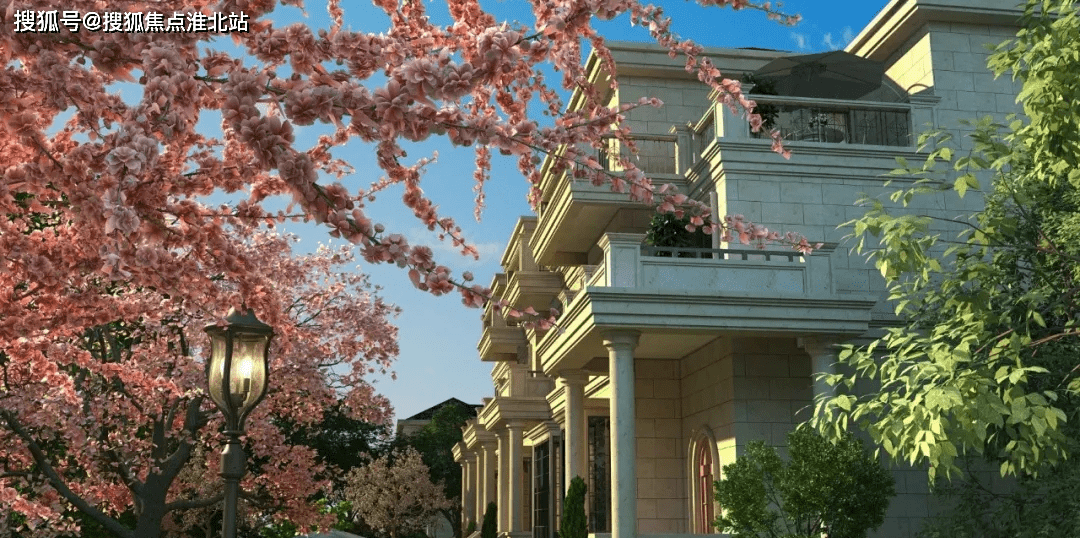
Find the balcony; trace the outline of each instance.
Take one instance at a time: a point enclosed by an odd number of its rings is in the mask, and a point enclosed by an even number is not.
[[[653,210],[641,204],[632,203],[628,193],[613,193],[609,184],[597,186],[586,180],[575,179],[573,171],[557,175],[545,169],[541,188],[543,199],[538,210],[539,221],[528,242],[537,264],[541,266],[580,265],[588,263],[588,254],[602,234],[608,231],[645,231]],[[618,164],[618,155],[628,156],[657,185],[672,183],[685,190],[687,183],[680,162],[680,155],[687,155],[694,150],[690,138],[671,135],[638,134],[633,137],[637,153],[613,139],[609,139],[606,146],[596,151],[597,160],[605,170],[618,174],[622,171]]]
[[[795,251],[768,251],[764,250],[655,247],[642,244],[641,238],[633,234],[607,234],[605,267],[595,271],[586,287],[619,287],[673,291],[692,291],[702,293],[758,293],[774,296],[822,296],[831,294],[831,268],[827,256],[805,256]]]
[[[633,329],[641,332],[638,356],[656,358],[681,358],[721,334],[809,336],[822,335],[853,337],[867,332],[876,296],[853,293],[837,293],[833,278],[831,250],[823,249],[806,256],[797,252],[732,249],[664,249],[643,245],[644,235],[606,233],[597,246],[604,251],[603,262],[584,280],[582,290],[572,296],[559,320],[561,331],[550,331],[537,342],[542,371],[553,372],[563,369],[603,366],[602,362],[593,365],[592,357],[606,357],[601,336],[606,329]]]
[[[634,148],[620,143],[617,139],[611,138],[606,139],[606,146],[598,150],[598,161],[605,171],[621,171],[618,161],[619,157],[624,157],[630,160],[643,172],[650,177],[657,175],[676,175],[680,173],[676,157],[677,151],[677,137],[673,135],[657,135],[639,134],[631,137]]]
[[[798,141],[904,147],[912,146],[910,112],[909,108],[871,107],[854,105],[845,107],[824,103],[794,103],[772,98],[758,98],[759,106],[766,122],[766,129],[778,129],[785,140]],[[768,132],[762,130],[750,135],[756,138],[770,138]]]
[[[492,378],[494,382],[496,396],[504,398],[545,398],[554,386],[554,382],[551,378],[536,375],[529,371],[529,365],[515,362],[500,362],[492,370]]]
[[[528,343],[522,328],[515,326],[493,326],[484,328],[477,346],[481,361],[518,361],[519,353]]]
[[[512,324],[508,324],[503,314],[495,311],[490,301],[485,307],[482,317],[483,328],[480,340],[477,345],[481,361],[518,361],[519,352],[527,343],[524,333],[521,328]],[[500,273],[494,276],[491,287],[493,295],[502,296],[506,293],[507,283],[507,275]]]
[[[531,306],[540,311],[546,310],[563,286],[562,275],[556,272],[550,271],[537,264],[529,241],[534,234],[537,222],[536,217],[521,217],[515,227],[502,257],[501,264],[506,273],[505,290],[501,295],[515,309],[524,309]]]
[[[683,136],[690,139],[695,151],[680,156],[680,168],[685,170],[691,196],[702,198],[710,191],[718,191],[721,212],[748,213],[747,203],[767,201],[743,194],[743,182],[755,182],[852,185],[850,199],[831,201],[844,204],[853,203],[858,192],[880,188],[880,177],[895,169],[897,156],[915,161],[926,156],[917,152],[912,140],[912,127],[931,122],[938,97],[909,95],[907,103],[892,103],[830,99],[753,95],[772,128],[778,129],[785,138],[785,145],[792,153],[790,160],[781,159],[773,152],[768,130],[752,133],[746,120],[717,102],[696,124],[689,126]],[[777,215],[760,215],[766,222]],[[801,201],[790,199],[782,201],[796,203]],[[773,224],[791,224],[780,221]]]

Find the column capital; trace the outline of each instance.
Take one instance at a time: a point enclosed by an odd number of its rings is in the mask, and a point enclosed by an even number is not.
[[[641,334],[640,331],[629,329],[613,329],[602,332],[603,344],[610,350],[613,346],[624,345],[628,345],[632,347],[636,347],[638,343]]]
[[[566,370],[560,370],[558,373],[558,378],[561,379],[564,385],[577,384],[584,384],[588,382],[589,374],[587,371],[579,369],[570,369]]]
[[[512,430],[518,430],[519,433],[522,433],[526,425],[526,421],[519,419],[510,419],[505,422],[505,427],[506,431],[510,432]]]
[[[812,357],[817,357],[825,355],[835,354],[835,346],[842,342],[842,338],[826,336],[814,336],[812,337],[799,337],[797,340],[797,345],[802,348]]]

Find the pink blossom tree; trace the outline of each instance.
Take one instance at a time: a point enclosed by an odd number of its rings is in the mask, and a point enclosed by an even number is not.
[[[265,276],[228,239],[228,226],[247,230],[294,216],[326,225],[330,234],[354,243],[369,263],[394,263],[406,269],[417,288],[439,295],[458,290],[467,304],[480,305],[490,298],[487,290],[459,279],[425,247],[409,245],[403,236],[369,220],[364,205],[389,185],[403,185],[406,210],[469,256],[477,254],[451,218],[440,214],[421,188],[422,171],[429,158],[408,159],[401,143],[445,135],[455,145],[476,147],[477,212],[481,209],[492,149],[513,157],[532,187],[531,201],[537,203],[541,156],[553,159],[552,173],[582,164],[585,177],[626,191],[637,200],[688,207],[694,226],[703,224],[708,208],[671,191],[658,191],[632,160],[621,156],[622,174],[608,173],[581,148],[599,148],[610,136],[630,145],[628,128],[618,126],[629,108],[661,104],[656,98],[609,108],[585,81],[581,40],[587,40],[613,73],[616,66],[591,22],[626,14],[713,88],[731,108],[753,108],[735,80],[726,79],[693,42],[679,40],[660,8],[630,0],[534,0],[532,25],[500,23],[474,0],[449,0],[452,25],[436,27],[426,15],[423,2],[375,1],[390,17],[391,27],[378,34],[346,30],[339,1],[328,1],[333,26],[316,31],[300,23],[278,28],[268,17],[275,0],[187,0],[169,6],[182,14],[244,13],[248,31],[231,34],[257,65],[217,50],[210,32],[141,33],[72,31],[62,23],[53,33],[21,32],[38,10],[55,9],[45,0],[7,1],[0,36],[0,58],[10,68],[0,72],[0,92],[9,97],[0,106],[0,156],[5,164],[0,210],[11,214],[48,208],[61,213],[61,224],[47,241],[25,234],[22,218],[0,224],[0,246],[20,288],[7,309],[21,309],[20,300],[48,296],[64,299],[86,279],[117,279],[166,291],[174,298],[209,304],[210,277],[221,273],[235,280],[241,297],[258,293]],[[351,170],[333,151],[354,138],[372,144],[383,176],[367,187],[323,179],[346,177]],[[562,73],[561,87],[584,95],[570,113],[541,68],[551,66]],[[334,127],[311,148],[296,147],[294,129],[318,123]],[[208,207],[199,201],[216,190],[249,193],[233,207]],[[107,4],[112,13],[155,11],[158,3],[120,0]],[[211,113],[221,115],[222,137],[211,137],[196,130],[197,120]],[[118,82],[137,82],[144,93],[130,104],[112,90]],[[702,0],[702,4],[762,9],[779,18],[767,3],[757,6],[746,0]],[[263,201],[281,196],[292,200],[299,212],[267,211]],[[529,106],[536,103],[556,118],[551,126],[529,117]],[[65,10],[93,12],[99,2],[83,0],[65,4]],[[24,209],[14,203],[17,192],[31,195]],[[86,304],[101,322],[102,308]],[[40,311],[46,322],[54,309]]]
[[[408,447],[403,450],[399,449],[392,454],[383,456],[369,464],[352,470],[346,478],[347,487],[338,495],[351,505],[352,514],[368,526],[393,538],[424,531],[452,502],[445,498],[441,483],[431,483],[428,468],[415,448]]]
[[[223,497],[216,454],[220,451],[222,418],[205,395],[205,340],[201,327],[217,320],[203,311],[217,312],[228,303],[193,305],[159,290],[105,279],[80,291],[109,306],[107,322],[83,325],[78,317],[57,328],[23,328],[23,336],[4,341],[0,351],[0,498],[4,524],[12,525],[8,510],[21,514],[21,526],[39,536],[75,532],[74,509],[117,537],[157,537],[177,521],[185,521],[183,512],[218,505]],[[236,245],[236,251],[275,276],[257,296],[267,318],[273,319],[277,334],[271,353],[271,390],[248,424],[245,440],[253,460],[260,461],[261,472],[250,474],[241,485],[252,518],[262,510],[301,524],[327,524],[315,508],[301,501],[330,488],[311,449],[287,443],[272,417],[303,425],[319,422],[325,409],[343,396],[354,414],[373,421],[388,421],[390,407],[364,379],[373,370],[387,371],[397,351],[396,330],[388,321],[398,311],[371,293],[366,278],[343,267],[352,260],[348,250],[323,250],[311,256],[293,256],[288,238],[261,232]],[[236,293],[235,284],[221,277],[213,282],[216,293],[227,299]],[[29,314],[46,307],[35,297],[24,302]],[[134,515],[135,526],[120,523],[123,514]]]
[[[481,209],[493,149],[515,158],[536,199],[542,157],[554,174],[577,166],[584,178],[628,191],[632,198],[689,214],[694,227],[710,216],[703,205],[653,183],[623,156],[618,175],[604,170],[583,148],[600,148],[611,137],[632,145],[622,119],[631,107],[661,105],[656,99],[609,108],[585,81],[581,43],[586,39],[612,72],[616,66],[591,22],[627,13],[734,108],[753,109],[735,81],[723,78],[694,43],[679,40],[659,8],[632,0],[532,0],[532,23],[500,23],[474,0],[448,0],[452,24],[437,27],[426,15],[423,1],[374,0],[392,22],[379,33],[346,30],[339,1],[328,1],[333,26],[316,30],[300,23],[279,27],[269,18],[276,0],[186,0],[168,4],[185,21],[217,14],[244,14],[249,31],[231,34],[246,55],[235,57],[218,49],[212,32],[108,32],[49,25],[47,14],[58,6],[44,0],[0,0],[0,62],[0,215],[0,347],[0,510],[15,511],[40,530],[64,531],[70,509],[83,512],[118,536],[158,536],[166,513],[207,504],[204,479],[176,481],[198,443],[215,444],[217,425],[202,391],[201,325],[218,319],[231,306],[248,305],[279,332],[273,352],[279,387],[255,413],[314,419],[340,385],[357,412],[381,418],[387,407],[363,380],[363,373],[386,368],[395,351],[389,308],[367,293],[361,279],[332,272],[346,252],[290,259],[284,241],[263,231],[287,219],[313,220],[352,244],[366,262],[400,265],[417,288],[438,295],[458,291],[466,304],[480,306],[496,297],[435,260],[431,248],[413,245],[368,217],[364,207],[389,185],[403,185],[405,210],[469,256],[477,254],[451,218],[441,214],[420,187],[427,158],[407,158],[403,144],[439,135],[460,146],[475,146],[477,211]],[[305,479],[313,463],[309,451],[285,445],[268,422],[254,416],[248,440],[275,472],[249,477],[244,487],[273,499],[302,499],[317,485]],[[352,139],[371,144],[382,176],[368,186],[342,184],[352,169],[334,153]],[[156,1],[110,0],[107,23],[162,9]],[[779,239],[777,234],[741,222],[716,219],[729,239]],[[299,147],[293,130],[318,123],[330,129],[311,147]],[[760,9],[779,17],[770,7],[741,0],[701,0],[701,4]],[[556,87],[581,92],[580,106],[567,113]],[[98,1],[70,0],[62,10],[94,13],[104,4]],[[236,205],[210,206],[205,199],[215,191],[243,197]],[[316,521],[317,515],[295,501],[285,511],[299,522]],[[221,116],[220,137],[196,129],[200,118]],[[135,529],[120,525],[115,516],[130,509],[139,516]],[[338,360],[352,367],[336,381],[324,367]],[[127,100],[117,91],[120,83],[134,83],[143,93]],[[270,211],[265,202],[284,197],[296,210]],[[555,117],[549,125],[529,116],[533,104]],[[548,65],[563,74],[557,86],[544,80]],[[214,458],[209,458],[203,475],[213,475]],[[761,118],[748,116],[756,130]]]

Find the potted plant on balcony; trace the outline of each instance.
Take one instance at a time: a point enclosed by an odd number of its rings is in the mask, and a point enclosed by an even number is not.
[[[740,81],[744,84],[753,86],[747,92],[751,97],[754,95],[779,95],[772,80],[762,77],[755,76],[753,73],[747,73],[741,77]],[[759,104],[753,111],[762,117],[762,130],[766,132],[770,131],[775,127],[776,121],[780,111],[780,106],[773,104]]]
[[[693,233],[686,228],[691,223],[688,216],[678,217],[675,212],[656,213],[651,220],[649,229],[646,234],[646,244],[657,247],[692,248],[711,248],[711,236],[703,232],[701,226],[697,227]],[[679,252],[677,257],[697,257],[695,252]],[[673,253],[660,251],[654,254],[659,257],[671,257]],[[710,224],[707,220],[705,226]]]

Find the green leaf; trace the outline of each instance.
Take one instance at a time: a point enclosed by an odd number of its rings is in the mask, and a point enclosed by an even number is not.
[[[1038,325],[1046,329],[1046,324],[1043,318],[1039,312],[1033,310],[1030,312],[1032,317]]]

